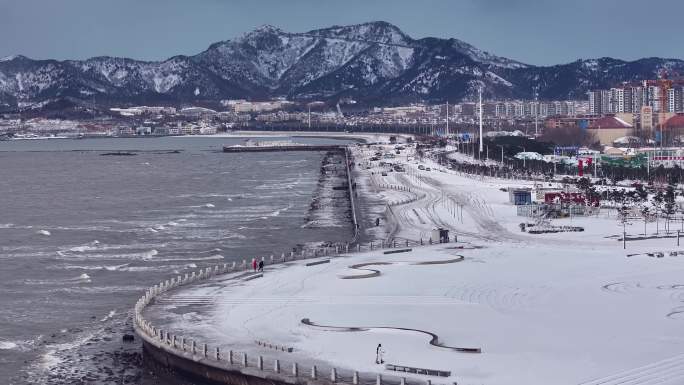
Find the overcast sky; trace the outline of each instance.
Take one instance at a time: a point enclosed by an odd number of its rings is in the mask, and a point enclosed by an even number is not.
[[[414,38],[429,37],[458,38],[490,52],[532,64],[542,65],[569,62],[581,58],[608,56],[626,59],[654,56],[684,58],[684,21],[684,0],[366,0],[33,0],[0,0],[0,57],[19,53],[34,58],[78,59],[102,55],[131,57],[136,59],[157,60],[180,54],[189,55],[200,52],[216,41],[232,39],[260,25],[271,24],[292,32],[301,32],[320,27],[380,20],[391,22]]]

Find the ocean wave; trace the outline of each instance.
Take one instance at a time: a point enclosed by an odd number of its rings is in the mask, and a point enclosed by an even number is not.
[[[25,279],[23,282],[28,285],[70,285],[84,283],[92,283],[92,278],[88,274],[84,273],[77,277],[62,279],[63,280],[47,279]]]
[[[126,264],[116,265],[68,265],[60,266],[59,268],[70,270],[93,270],[116,271],[122,271],[131,264],[127,263]]]
[[[288,206],[281,208],[278,209],[272,212],[269,216],[273,217],[280,216],[281,213],[287,211],[294,206],[292,205],[288,205]]]
[[[158,253],[157,249],[150,249],[152,250],[137,252],[112,254],[100,253],[96,254],[76,252],[76,253],[65,250],[58,250],[56,260],[72,261],[82,261],[105,260],[129,260],[131,261],[136,260],[149,261],[153,259]],[[98,251],[102,251],[107,250],[104,248],[99,248]],[[156,245],[159,246],[164,247],[164,245]]]
[[[175,265],[148,266],[133,266],[127,267],[120,269],[120,271],[131,272],[141,272],[158,271],[162,270],[167,271],[173,271],[175,272],[180,270],[197,268],[197,265],[194,263],[187,263],[189,264]]]
[[[69,249],[69,251],[76,252],[83,252],[88,251],[97,250],[100,242],[98,240],[94,240],[94,241],[88,244],[80,246],[73,247]]]
[[[10,223],[6,223],[2,224],[0,222],[0,229],[5,229],[14,227],[14,224]]]
[[[177,196],[177,198],[200,198],[204,199],[219,198],[224,198],[231,202],[234,198],[237,199],[242,199],[249,196],[249,194],[226,194],[210,193],[205,194],[185,194]]]
[[[102,294],[121,293],[138,292],[143,291],[149,287],[143,286],[138,285],[136,286],[88,286],[68,287],[64,287],[51,290],[52,293],[84,294]]]
[[[155,259],[156,262],[167,262],[190,261],[200,261],[221,260],[225,258],[221,255],[216,254],[218,255],[214,255],[205,257],[181,257],[175,258]]]
[[[51,232],[47,230],[41,230],[37,231],[37,234],[46,236],[50,236],[51,234]]]

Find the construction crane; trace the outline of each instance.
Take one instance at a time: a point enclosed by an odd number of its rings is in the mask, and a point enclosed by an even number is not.
[[[675,81],[672,77],[669,70],[664,68],[659,71],[657,80],[646,81],[648,85],[658,87],[658,92],[657,99],[659,103],[659,115],[658,120],[660,131],[660,147],[662,148],[665,140],[664,135],[664,126],[667,119],[667,114],[669,106],[669,91],[675,83]],[[678,78],[676,83],[681,83],[681,78],[676,74],[674,75]]]
[[[658,79],[652,80],[646,80],[637,84],[632,82],[632,85],[641,85],[658,88],[658,92],[654,99],[658,101],[659,107],[658,120],[658,124],[660,131],[660,145],[663,146],[664,138],[664,126],[667,119],[669,106],[669,91],[676,85],[684,85],[684,77],[679,76],[679,74],[671,71],[667,68],[663,68],[658,73]]]

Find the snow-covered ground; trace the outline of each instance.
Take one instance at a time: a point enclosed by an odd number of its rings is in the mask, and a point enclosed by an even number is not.
[[[186,335],[197,335],[227,347],[274,355],[253,343],[254,339],[294,347],[294,353],[281,353],[289,360],[323,362],[333,367],[395,375],[375,363],[375,348],[380,342],[386,351],[385,361],[391,364],[451,371],[450,379],[412,375],[439,384],[582,384],[586,385],[649,384],[673,385],[684,383],[684,258],[674,238],[629,242],[625,251],[617,237],[623,229],[608,211],[594,217],[557,220],[553,224],[585,227],[585,232],[536,235],[520,232],[518,224],[523,221],[501,187],[522,187],[526,182],[476,178],[447,171],[429,159],[417,160],[410,150],[384,161],[403,164],[406,172],[391,172],[368,159],[376,150],[356,149],[355,156],[366,191],[375,191],[394,212],[386,232],[375,230],[379,237],[426,240],[431,229],[440,225],[459,235],[459,242],[414,248],[412,252],[392,254],[375,251],[333,258],[329,263],[307,267],[303,261],[267,267],[264,277],[248,281],[238,278],[221,278],[204,285],[171,292],[148,311],[153,323]],[[361,268],[380,271],[377,277],[349,279],[370,272],[349,267],[361,264],[371,264]],[[463,353],[448,348],[481,348],[481,353]],[[429,344],[431,337],[423,332],[436,334],[441,347]],[[646,255],[654,251],[664,252],[662,259]],[[643,231],[643,224],[634,224],[633,234]],[[418,170],[419,164],[432,170]]]

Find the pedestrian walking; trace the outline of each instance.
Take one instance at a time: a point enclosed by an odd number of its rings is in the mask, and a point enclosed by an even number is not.
[[[257,263],[256,258],[253,258],[252,262],[252,266],[255,273],[257,270]]]
[[[383,349],[381,344],[377,344],[379,345],[376,348],[376,364],[383,364],[384,362],[384,356],[385,350]]]
[[[264,261],[262,260],[260,260],[258,266],[258,271],[263,272],[264,265]]]

